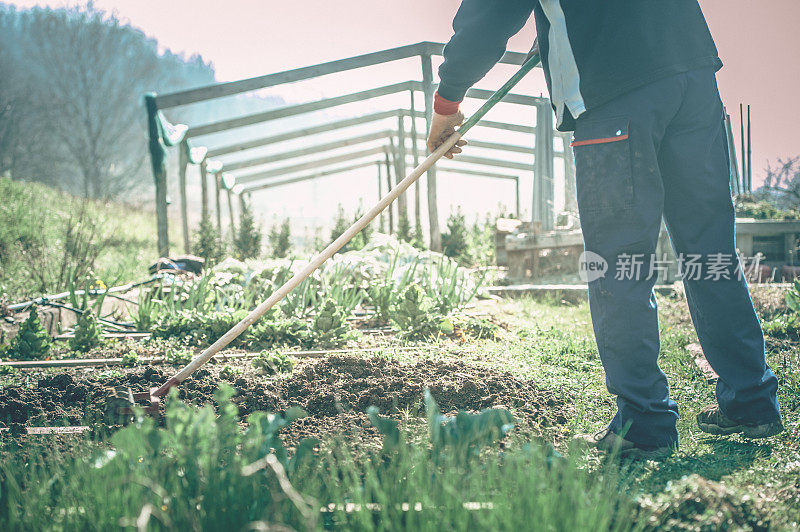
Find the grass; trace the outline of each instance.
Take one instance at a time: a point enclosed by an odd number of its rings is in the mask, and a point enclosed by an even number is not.
[[[285,524],[298,528],[385,529],[521,529],[584,530],[626,529],[644,525],[646,515],[637,515],[632,501],[670,496],[685,477],[697,484],[697,474],[738,494],[737,505],[755,504],[762,519],[774,530],[798,529],[800,521],[800,369],[800,345],[791,341],[769,341],[768,362],[781,380],[779,395],[787,432],[765,441],[710,437],[697,429],[693,418],[701,407],[714,402],[714,392],[683,347],[696,340],[684,301],[660,297],[662,350],[659,361],[682,413],[679,422],[680,448],[667,462],[617,465],[568,446],[571,436],[604,428],[616,408],[606,389],[603,370],[595,347],[587,304],[562,305],[525,299],[498,303],[490,312],[509,327],[499,340],[438,341],[418,344],[419,350],[396,350],[390,343],[380,355],[406,362],[443,359],[506,370],[570,401],[570,415],[564,424],[543,429],[542,436],[569,458],[549,465],[542,446],[522,435],[513,436],[500,454],[495,445],[467,465],[433,461],[418,420],[403,420],[411,445],[396,455],[363,455],[335,437],[321,444],[319,455],[309,466],[286,476],[301,498],[284,489],[273,467],[244,478],[240,470],[264,455],[247,455],[242,433],[219,435],[237,424],[203,411],[181,424],[164,428],[124,429],[134,438],[163,446],[145,456],[132,451],[125,455],[117,435],[114,460],[104,460],[108,443],[81,443],[77,449],[41,453],[29,446],[0,458],[5,477],[13,476],[24,490],[4,481],[0,501],[17,506],[15,514],[0,507],[0,528],[104,528],[133,523],[141,516],[154,528],[216,528],[225,523],[235,527],[258,523]],[[695,504],[704,504],[716,518],[727,515],[707,500],[680,505],[690,516],[701,514]],[[331,510],[309,516],[308,509],[330,505]]]
[[[66,289],[70,277],[80,279],[91,271],[108,284],[136,280],[147,276],[146,268],[157,256],[155,242],[155,216],[150,212],[119,204],[79,198],[38,183],[16,181],[0,176],[0,257],[0,298],[4,296],[12,301]]]
[[[367,456],[355,456],[344,441],[334,440],[315,455],[297,450],[293,458],[287,460],[278,433],[285,420],[260,413],[249,416],[247,430],[241,431],[227,389],[218,393],[219,415],[209,406],[196,410],[174,400],[168,406],[165,427],[157,428],[151,419],[143,419],[111,436],[111,445],[85,442],[61,451],[41,443],[3,459],[0,498],[0,525],[6,530],[29,529],[101,530],[132,525],[144,529],[269,529],[287,525],[296,529],[407,530],[522,530],[534,522],[543,530],[636,530],[632,502],[616,495],[617,476],[612,472],[583,472],[573,461],[554,458],[545,445],[529,444],[499,452],[489,449],[481,456],[459,454],[453,446],[434,446],[435,452],[421,442],[386,447]]]

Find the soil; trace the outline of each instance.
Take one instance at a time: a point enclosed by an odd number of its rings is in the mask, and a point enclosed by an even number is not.
[[[519,421],[518,431],[541,433],[548,427],[566,423],[573,401],[552,391],[541,389],[508,373],[453,362],[423,361],[408,365],[378,357],[332,356],[322,359],[302,361],[289,376],[271,377],[258,374],[246,363],[241,363],[242,373],[229,381],[236,393],[233,399],[243,420],[254,411],[284,412],[289,406],[301,406],[310,415],[293,423],[285,432],[286,443],[290,445],[303,437],[325,438],[340,435],[346,438],[379,438],[364,413],[370,405],[378,406],[382,414],[407,422],[423,416],[422,399],[424,389],[428,387],[443,413],[454,413],[460,410],[473,411],[500,406],[510,409]],[[142,391],[164,382],[175,371],[170,367],[148,367],[101,372],[97,370],[77,369],[39,377],[34,386],[15,385],[0,390],[0,425],[10,428],[12,433],[23,433],[26,426],[93,424],[105,425],[103,407],[111,386],[128,386],[134,391]],[[178,388],[180,397],[196,404],[211,403],[218,384],[219,364],[199,370]]]

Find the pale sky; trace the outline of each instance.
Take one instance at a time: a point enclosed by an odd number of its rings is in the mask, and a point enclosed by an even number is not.
[[[452,33],[451,20],[460,2],[456,0],[311,0],[291,2],[272,0],[95,0],[95,6],[116,13],[122,20],[139,27],[174,52],[199,53],[214,64],[219,81],[234,80],[333,60],[426,40],[446,42]],[[800,112],[797,100],[800,87],[800,0],[700,0],[725,66],[718,76],[722,97],[734,121],[734,132],[739,150],[738,103],[743,102],[752,106],[753,164],[754,184],[762,182],[768,161],[775,165],[778,157],[800,155]],[[334,75],[268,90],[293,103],[362,90],[409,79],[421,79],[418,59]],[[269,196],[286,211],[288,203],[307,193],[315,199],[301,208],[309,220],[318,210],[320,219],[331,214],[330,199],[338,187],[348,187],[344,179],[335,183],[272,189]],[[491,211],[499,200],[468,192],[478,190],[484,180],[443,176],[440,190],[453,194],[440,209],[443,224],[449,208],[460,204],[473,213]],[[518,86],[517,93],[547,93],[541,70],[536,70]],[[526,52],[535,35],[533,18],[511,42],[508,49]],[[495,90],[511,73],[513,67],[499,65],[477,86]],[[395,103],[352,104],[333,111],[344,116],[360,115]],[[498,107],[488,119],[525,122],[518,110]],[[63,6],[76,3],[62,0],[20,0],[10,3],[25,7],[35,5]],[[508,204],[514,189],[495,182],[498,195]],[[528,185],[523,185],[523,208],[529,210],[530,193]],[[359,195],[368,206],[377,191]],[[467,114],[480,103],[469,100],[464,106]]]

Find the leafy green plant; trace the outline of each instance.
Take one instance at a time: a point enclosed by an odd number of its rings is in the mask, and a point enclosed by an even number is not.
[[[763,332],[767,335],[778,338],[800,338],[800,318],[792,314],[785,314],[777,316],[771,320],[762,323]]]
[[[21,325],[17,335],[12,339],[8,353],[11,358],[22,360],[42,360],[48,358],[52,344],[50,336],[40,323],[36,307],[34,305],[30,310],[29,317]]]
[[[245,340],[250,348],[257,349],[264,349],[279,346],[295,346],[308,347],[311,343],[311,332],[309,322],[295,317],[284,317],[277,314],[263,318],[247,332]]]
[[[312,276],[302,281],[298,286],[288,294],[281,304],[281,309],[286,316],[301,318],[306,317],[317,304],[319,297],[319,282],[316,277]]]
[[[102,342],[102,329],[96,317],[90,311],[85,311],[78,319],[77,323],[74,329],[74,336],[69,339],[69,346],[73,351],[87,352],[93,348],[99,346]]]
[[[474,265],[488,266],[496,264],[496,247],[495,243],[496,223],[496,217],[487,214],[482,223],[478,217],[470,229],[469,242]]]
[[[398,430],[396,420],[381,417],[371,408],[368,415],[384,435],[384,450],[354,453],[345,442],[333,440],[322,446],[316,439],[301,440],[290,457],[280,435],[285,428],[307,414],[299,408],[288,408],[284,415],[255,412],[246,419],[246,429],[242,430],[230,386],[224,384],[215,395],[217,406],[207,405],[199,409],[177,400],[174,394],[167,399],[165,423],[158,424],[149,417],[136,418],[135,423],[116,432],[108,445],[78,445],[39,452],[3,453],[3,496],[0,500],[0,528],[7,530],[141,528],[154,529],[221,530],[254,528],[254,523],[267,524],[272,528],[366,530],[397,528],[412,530],[466,529],[485,530],[529,530],[533,515],[543,530],[603,530],[619,532],[635,529],[636,515],[613,472],[594,475],[576,460],[551,460],[551,450],[533,443],[494,454],[489,446],[505,433],[509,420],[502,411],[448,418],[427,404],[433,445],[406,444],[407,434]]]
[[[294,361],[287,354],[268,350],[263,350],[252,360],[252,366],[263,373],[269,375],[275,375],[283,373],[291,373],[294,366]]]
[[[461,411],[454,417],[442,415],[429,390],[425,389],[424,398],[430,438],[435,459],[440,459],[444,453],[452,453],[456,460],[463,463],[470,458],[477,457],[483,448],[501,439],[513,428],[515,420],[511,413],[504,409],[497,408],[484,410],[478,414],[471,414]]]
[[[785,295],[785,299],[788,307],[790,311],[797,315],[800,315],[800,279],[795,279],[792,285]]]
[[[242,369],[238,367],[233,367],[226,364],[221,369],[219,373],[219,377],[223,379],[231,381],[237,377],[242,374]]]
[[[784,338],[782,337],[800,338],[800,280],[796,279],[784,295],[787,307],[787,312],[762,323],[763,332],[770,336]]]
[[[128,309],[128,313],[132,320],[138,331],[149,331],[153,326],[157,322],[161,307],[158,302],[154,299],[152,292],[145,290],[140,290],[138,298],[137,308],[135,314]]]
[[[179,338],[188,345],[201,346],[209,345],[215,341],[247,315],[247,311],[225,312],[212,312],[205,314],[195,310],[183,310],[163,315],[151,331],[154,338]],[[244,338],[240,337],[232,345],[240,345]]]
[[[366,296],[365,291],[352,280],[354,275],[352,266],[340,263],[325,269],[321,277],[320,292],[325,294],[326,298],[333,300],[348,314],[354,310],[363,301]],[[323,299],[321,304],[325,304],[325,299]]]
[[[168,347],[165,351],[165,362],[172,365],[187,365],[193,358],[193,353],[189,349],[178,347]]]
[[[478,292],[485,278],[485,270],[480,278],[473,280],[470,273],[461,268],[455,261],[442,257],[441,260],[435,262],[428,266],[426,275],[422,277],[422,285],[426,293],[434,302],[440,313],[447,315],[456,309],[463,308],[473,299]]]
[[[0,366],[0,375],[12,375],[16,372],[16,368],[15,368],[11,366]],[[2,362],[2,359],[0,359],[0,362]]]
[[[311,342],[315,348],[324,349],[339,347],[346,344],[349,339],[353,337],[353,332],[345,319],[347,315],[343,309],[332,300],[328,299],[319,310],[313,321],[313,325],[311,331]]]
[[[425,294],[418,285],[412,284],[403,291],[392,307],[390,316],[392,321],[399,329],[403,338],[410,340],[418,340],[434,338],[440,334],[452,334],[454,330],[453,322],[438,311],[431,300]]]
[[[121,365],[124,367],[134,367],[142,365],[143,363],[140,356],[134,351],[129,351],[121,356]]]
[[[390,319],[391,309],[397,300],[399,295],[414,279],[414,275],[419,264],[419,257],[412,262],[399,279],[395,280],[395,273],[398,267],[400,254],[399,249],[393,257],[383,278],[372,280],[367,289],[367,295],[375,311],[375,319],[380,323],[389,323]]]

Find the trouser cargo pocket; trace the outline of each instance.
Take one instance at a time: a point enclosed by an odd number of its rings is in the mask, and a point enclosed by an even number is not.
[[[576,169],[576,183],[578,204],[581,216],[592,222],[598,222],[610,216],[618,216],[632,211],[634,199],[631,154],[629,135],[629,118],[619,117],[592,121],[578,120],[572,144]]]

